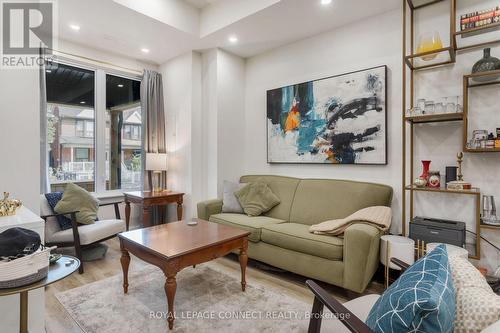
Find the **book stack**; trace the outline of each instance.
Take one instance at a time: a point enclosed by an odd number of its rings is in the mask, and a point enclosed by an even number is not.
[[[500,22],[500,6],[497,6],[496,8],[479,11],[474,12],[462,15],[460,22],[461,30],[465,30],[473,28],[480,27]]]

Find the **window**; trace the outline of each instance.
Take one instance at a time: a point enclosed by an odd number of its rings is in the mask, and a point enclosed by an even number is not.
[[[142,161],[141,155],[142,149],[140,91],[140,80],[136,78],[107,74],[104,69],[96,68],[89,69],[61,63],[47,63],[46,79],[47,91],[47,132],[49,148],[49,179],[52,191],[63,191],[67,182],[73,182],[90,191],[100,192],[105,190],[124,189],[141,189]]]
[[[76,136],[80,137],[84,137],[93,138],[94,136],[94,121],[84,120],[76,120]]]
[[[106,128],[107,184],[107,189],[111,190],[118,189],[133,189],[141,186],[142,167],[141,146],[142,142],[141,137],[142,115],[140,101],[140,81],[108,74],[106,77]]]
[[[62,64],[51,63],[47,65],[46,79],[47,93],[47,130],[49,150],[49,179],[52,191],[62,191],[67,182],[74,182],[90,191],[94,191],[95,172],[94,157],[90,155],[95,149],[94,134],[95,112],[94,106],[95,94],[95,71],[84,69]]]

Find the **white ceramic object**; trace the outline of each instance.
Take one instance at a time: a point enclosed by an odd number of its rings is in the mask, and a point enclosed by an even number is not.
[[[386,264],[387,250],[389,251],[388,255],[389,259],[392,258],[396,258],[410,265],[414,263],[415,241],[409,238],[401,236],[391,235],[385,235],[381,237],[380,254],[380,259],[381,263],[385,266]],[[390,263],[390,268],[393,269],[400,270],[400,268],[394,264]]]

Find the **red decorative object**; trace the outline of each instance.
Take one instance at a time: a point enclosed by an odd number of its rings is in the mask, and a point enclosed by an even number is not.
[[[425,179],[427,182],[429,179],[429,170],[431,162],[430,160],[423,160],[421,161],[423,166],[423,171],[419,178]]]

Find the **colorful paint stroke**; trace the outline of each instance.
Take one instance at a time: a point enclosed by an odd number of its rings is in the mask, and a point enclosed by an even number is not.
[[[387,164],[386,149],[386,66],[374,68],[303,83],[267,91],[267,109],[268,163],[309,163],[332,164]]]

